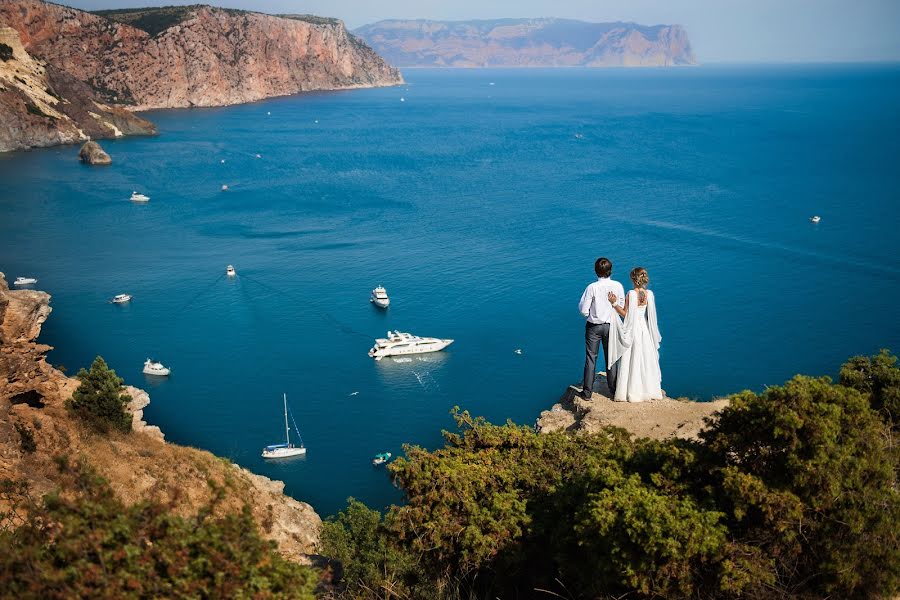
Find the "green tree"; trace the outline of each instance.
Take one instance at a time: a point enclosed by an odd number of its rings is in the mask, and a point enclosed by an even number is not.
[[[841,367],[840,374],[840,384],[857,390],[869,396],[873,408],[881,412],[894,428],[900,427],[900,370],[897,366],[897,357],[892,355],[888,350],[882,349],[880,353],[871,357],[857,356],[852,358]]]
[[[0,486],[6,499],[17,493],[22,506],[9,514],[28,514],[17,528],[0,531],[0,596],[12,598],[289,598],[312,600],[317,579],[313,570],[287,561],[276,552],[273,544],[260,538],[249,510],[214,518],[215,503],[200,508],[197,517],[175,517],[170,506],[149,501],[127,507],[117,500],[106,482],[84,465],[71,466],[64,460],[59,462],[65,484],[60,493],[48,495],[40,502],[30,501],[25,488],[4,480]]]
[[[6,62],[14,58],[14,55],[12,47],[4,43],[0,43],[0,60]]]
[[[900,491],[897,480],[898,454],[890,433],[864,394],[850,388],[832,384],[829,378],[796,377],[781,387],[768,388],[762,395],[746,391],[733,397],[714,424],[702,435],[711,473],[719,478],[717,503],[729,517],[729,534],[763,549],[772,558],[779,588],[794,594],[831,595],[835,597],[870,597],[897,591],[900,584],[900,547],[896,525],[900,520]]]
[[[89,371],[82,368],[76,376],[82,384],[74,391],[72,397],[66,404],[68,409],[90,427],[99,432],[106,432],[110,429],[125,432],[132,431],[132,416],[125,408],[131,397],[123,391],[123,380],[117,376],[114,370],[110,369],[102,358],[98,356],[93,362]]]
[[[19,423],[15,423],[15,428],[20,438],[20,447],[23,452],[28,453],[33,453],[36,451],[37,447],[32,430],[26,426]]]
[[[321,553],[340,563],[342,572],[341,579],[345,587],[352,594],[364,591],[375,593],[381,591],[388,597],[392,591],[415,589],[423,579],[415,557],[393,541],[386,531],[381,514],[353,498],[349,498],[347,508],[324,523],[320,537]]]

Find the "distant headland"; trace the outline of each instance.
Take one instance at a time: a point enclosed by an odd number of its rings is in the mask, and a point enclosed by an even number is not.
[[[697,65],[686,31],[679,25],[664,25],[648,26],[624,22],[596,23],[565,19],[541,18],[455,21],[407,20],[385,20],[358,28],[354,32],[390,62],[399,67],[655,67]]]
[[[193,6],[113,10],[91,13],[39,0],[0,0],[0,124],[0,152],[135,134],[155,134],[154,124],[133,115],[130,111],[166,108],[230,105],[301,92],[396,85],[402,83],[402,76],[362,41],[348,32],[340,20],[306,15],[272,15],[200,5]]]

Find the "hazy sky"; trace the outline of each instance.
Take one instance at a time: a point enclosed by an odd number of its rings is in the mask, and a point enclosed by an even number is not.
[[[743,62],[900,60],[900,0],[494,0],[317,0],[55,0],[61,3],[89,10],[154,5],[209,3],[220,6],[274,13],[308,13],[342,18],[350,28],[388,18],[423,18],[447,20],[481,19],[504,17],[560,17],[596,21],[635,21],[643,24],[678,23],[686,27],[697,57],[702,62]]]

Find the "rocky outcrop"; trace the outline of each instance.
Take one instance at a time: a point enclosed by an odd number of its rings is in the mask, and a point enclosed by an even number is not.
[[[154,134],[157,130],[152,123],[118,107],[111,107],[98,101],[90,87],[44,61],[34,57],[24,48],[18,30],[3,26],[4,20],[0,15],[0,48],[9,48],[6,59],[0,58],[0,152],[55,145],[81,142],[92,138],[110,138],[130,134]],[[4,0],[0,0],[0,11],[5,7]]]
[[[669,438],[696,439],[701,430],[706,426],[706,420],[711,418],[729,403],[727,399],[708,402],[700,402],[683,399],[678,400],[669,398],[638,403],[616,402],[610,400],[608,389],[603,382],[600,392],[594,391],[590,400],[582,399],[573,387],[568,388],[560,400],[549,410],[541,412],[535,427],[540,432],[551,432],[565,430],[578,432],[595,433],[607,425],[624,428],[636,437],[647,437],[661,440]]]
[[[42,324],[50,313],[50,296],[43,292],[23,290],[10,291],[0,272],[0,479],[26,480],[33,495],[39,496],[59,488],[55,457],[64,456],[71,461],[84,460],[109,481],[114,493],[129,505],[153,498],[170,504],[178,514],[190,514],[211,500],[215,492],[209,482],[226,489],[225,499],[215,507],[219,513],[238,511],[244,506],[249,506],[264,536],[274,541],[283,554],[295,560],[306,561],[316,548],[321,520],[310,505],[283,495],[283,483],[258,476],[207,452],[163,442],[162,431],[143,422],[143,408],[149,404],[149,395],[142,390],[130,386],[125,389],[132,399],[128,406],[133,416],[133,433],[98,436],[88,432],[71,418],[64,404],[80,383],[47,363],[45,356],[51,347],[36,342]],[[16,425],[30,429],[38,448],[33,454],[21,450]],[[0,498],[0,514],[7,508]]]
[[[94,165],[109,165],[112,161],[110,157],[102,148],[99,144],[93,141],[87,141],[82,147],[79,153],[79,160],[87,164]]]
[[[161,108],[228,105],[301,92],[401,84],[402,77],[365,44],[348,33],[341,21],[300,16],[286,17],[201,6],[109,11],[99,15],[36,0],[0,0],[0,21],[17,30],[28,52],[92,87],[105,103],[130,106],[134,110]]]
[[[546,67],[577,66],[598,67],[679,66],[697,64],[686,31],[679,25],[644,26],[633,23],[597,23],[560,19],[500,19],[467,21],[387,20],[364,26],[354,31],[390,62],[400,67]]]

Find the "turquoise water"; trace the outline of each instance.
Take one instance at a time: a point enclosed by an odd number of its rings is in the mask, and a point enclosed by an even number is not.
[[[581,376],[583,323],[575,307],[598,254],[609,256],[620,281],[635,264],[647,266],[657,295],[663,342],[663,387],[671,394],[703,398],[782,382],[797,372],[833,374],[846,356],[900,345],[895,305],[900,295],[900,112],[900,66],[707,67],[673,70],[407,71],[407,87],[298,96],[227,108],[152,112],[161,136],[102,142],[115,161],[108,169],[78,165],[75,146],[0,157],[0,268],[10,276],[34,275],[53,297],[54,310],[41,339],[57,347],[50,359],[73,372],[100,353],[129,383],[149,389],[152,402],[145,415],[173,441],[205,448],[287,484],[287,491],[329,515],[351,495],[380,507],[401,497],[369,460],[379,451],[401,452],[404,441],[435,446],[455,404],[492,419],[530,423]],[[458,340],[446,352],[404,362],[374,362],[365,355],[374,337],[394,328]],[[286,392],[310,452],[305,459],[272,464],[259,458],[261,446],[281,440],[281,393]],[[145,357],[158,358],[174,369],[170,379],[154,382],[140,374]],[[381,282],[392,296],[391,309],[381,313],[367,302],[370,289]],[[105,303],[120,291],[135,294],[129,307]],[[133,188],[152,196],[147,206],[127,201]],[[225,265],[235,264],[237,279],[224,278]]]

